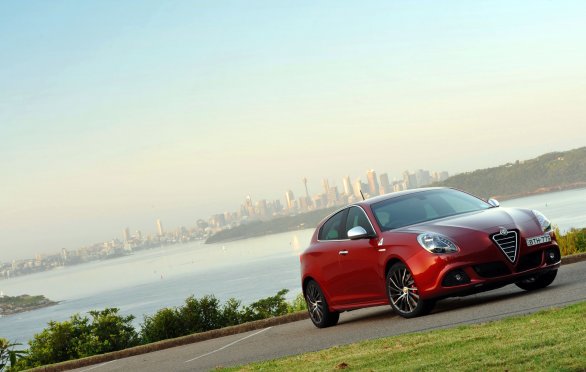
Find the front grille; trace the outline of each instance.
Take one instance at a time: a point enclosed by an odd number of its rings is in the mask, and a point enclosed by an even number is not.
[[[516,231],[506,231],[504,228],[501,233],[493,235],[492,239],[495,243],[503,252],[510,262],[514,263],[517,257],[518,250],[517,233]]]
[[[477,265],[474,265],[473,268],[478,275],[485,278],[492,278],[506,275],[510,274],[510,272],[506,265],[502,262],[492,262],[490,263],[481,264]]]

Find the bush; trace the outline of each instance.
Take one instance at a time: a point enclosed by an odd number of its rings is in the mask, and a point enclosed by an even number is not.
[[[586,229],[577,229],[573,228],[564,234],[560,234],[559,228],[556,228],[555,231],[562,255],[569,255],[579,253],[586,252]]]
[[[120,350],[134,346],[140,343],[144,344],[235,325],[250,321],[264,319],[306,309],[305,299],[301,293],[291,304],[284,299],[289,290],[283,289],[273,296],[261,299],[243,308],[240,301],[232,298],[221,305],[219,300],[211,294],[198,299],[191,295],[186,299],[184,305],[176,308],[163,308],[151,316],[144,316],[144,320],[140,327],[140,336],[132,325],[135,316],[120,317],[118,308],[107,308],[101,311],[89,311],[91,318],[77,314],[62,322],[49,322],[47,328],[35,335],[33,340],[29,341],[28,355],[17,360],[16,357],[25,353],[20,351],[7,351],[12,346],[6,340],[0,339],[0,370],[6,366],[8,355],[13,355],[16,363],[12,363],[16,370],[30,368]]]
[[[130,315],[125,317],[118,315],[119,308],[108,308],[101,311],[90,311],[91,321],[87,316],[73,315],[69,320],[61,322],[49,322],[49,327],[34,336],[33,340],[29,341],[30,348],[26,357],[20,359],[16,364],[17,369],[22,369],[60,362],[123,349],[137,345],[139,340],[136,332],[131,323],[135,316]]]
[[[140,331],[142,343],[149,343],[171,338],[173,338],[185,335],[182,325],[181,317],[179,313],[176,309],[169,308],[165,308],[158,311],[152,316],[144,315],[144,321],[141,325],[141,331]]]
[[[288,305],[288,312],[291,313],[307,310],[307,304],[304,296],[303,293],[299,293],[293,301],[289,304]]]
[[[293,306],[286,302],[284,297],[288,290],[284,289],[273,296],[259,300],[245,307],[241,307],[241,301],[231,298],[222,306],[217,298],[212,295],[207,295],[199,299],[192,296],[187,298],[184,305],[173,309],[169,308],[163,309],[151,316],[145,316],[140,331],[143,344],[221,328],[261,319],[287,314]]]
[[[244,321],[253,321],[288,314],[288,305],[284,297],[288,293],[288,289],[281,289],[276,295],[259,300],[244,308],[243,313]]]

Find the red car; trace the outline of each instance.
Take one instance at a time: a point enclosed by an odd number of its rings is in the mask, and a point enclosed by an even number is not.
[[[560,251],[550,221],[539,211],[500,207],[495,200],[484,201],[466,193],[451,188],[426,188],[383,195],[347,206],[324,219],[318,226],[308,247],[301,256],[302,287],[312,322],[320,328],[336,325],[340,312],[359,308],[389,304],[399,315],[408,318],[428,313],[437,300],[452,296],[460,296],[497,288],[512,283],[525,290],[544,288],[554,281],[561,261]]]

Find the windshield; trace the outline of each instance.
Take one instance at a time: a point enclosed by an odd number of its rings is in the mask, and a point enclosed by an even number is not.
[[[451,189],[438,189],[418,192],[390,199],[374,204],[372,208],[375,217],[382,231],[385,231],[432,220],[454,215],[491,208],[491,205],[482,200],[465,193]]]

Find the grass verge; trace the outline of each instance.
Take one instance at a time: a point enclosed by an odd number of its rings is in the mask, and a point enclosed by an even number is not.
[[[546,310],[530,315],[515,317],[487,323],[463,326],[455,328],[385,338],[336,347],[320,351],[232,368],[224,369],[222,371],[320,371],[346,369],[353,370],[386,371],[392,370],[475,371],[488,370],[511,371],[545,370],[560,371],[586,371],[586,301],[563,308]]]

